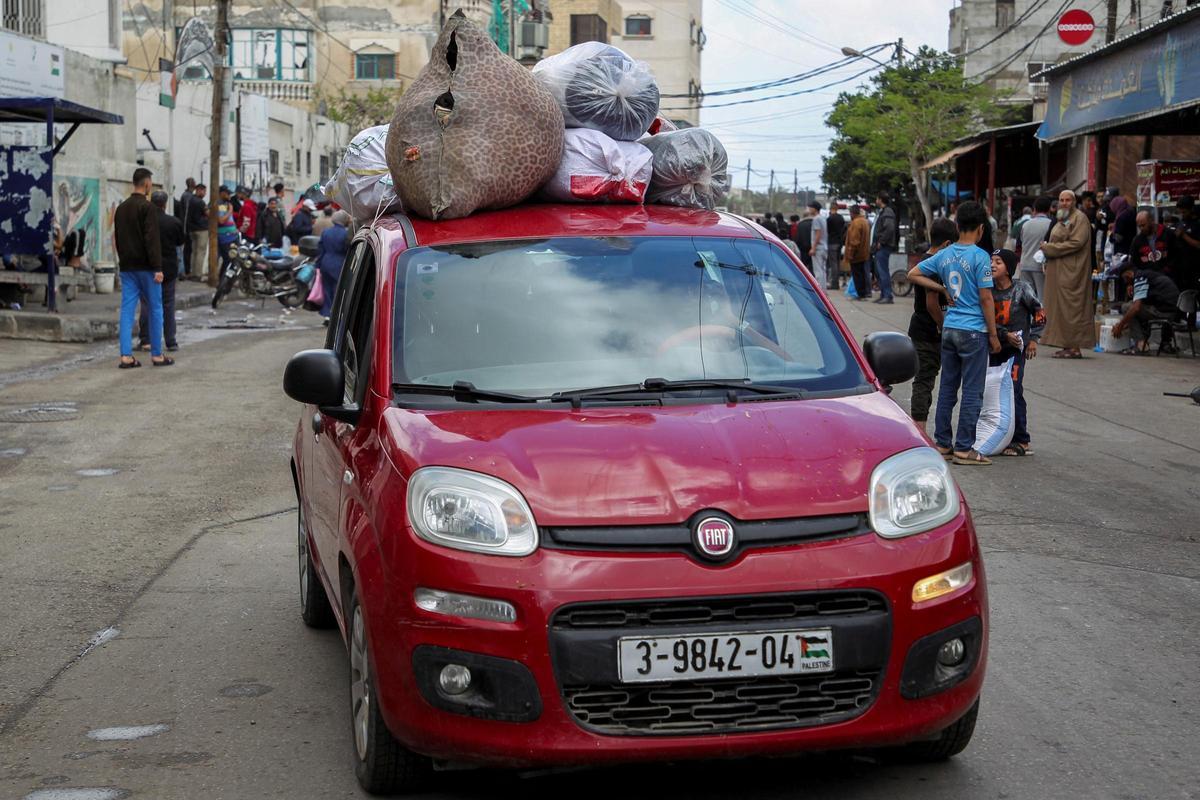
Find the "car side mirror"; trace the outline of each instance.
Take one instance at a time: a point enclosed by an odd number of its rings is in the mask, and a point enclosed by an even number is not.
[[[863,348],[867,360],[878,379],[886,386],[890,386],[906,382],[915,377],[918,369],[918,359],[915,347],[909,337],[897,332],[884,331],[870,334],[864,339]]]
[[[302,403],[316,405],[324,415],[351,424],[357,423],[360,412],[357,404],[345,405],[343,401],[344,387],[344,375],[341,361],[333,350],[323,349],[304,350],[293,356],[286,365],[283,380],[284,391],[289,397]]]

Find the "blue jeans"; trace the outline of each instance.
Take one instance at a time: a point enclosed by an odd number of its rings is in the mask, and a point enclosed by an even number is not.
[[[328,318],[330,315],[339,279],[339,275],[331,275],[323,269],[319,271],[319,278],[322,282],[323,300],[322,306],[320,310],[320,316]]]
[[[149,338],[152,356],[156,358],[162,356],[163,315],[161,285],[155,282],[154,277],[155,273],[149,270],[120,271],[122,291],[119,334],[121,356],[133,356],[132,331],[139,299],[146,303],[150,310],[149,317]]]
[[[939,447],[950,447],[952,443],[952,413],[957,402],[960,383],[962,387],[962,405],[959,411],[957,434],[953,439],[953,449],[957,452],[966,452],[973,448],[986,380],[989,350],[987,333],[956,329],[943,329],[941,356],[941,377],[936,414],[935,441]]]
[[[891,248],[881,246],[875,253],[872,260],[874,273],[879,283],[881,297],[885,299],[893,298],[890,276],[890,257],[892,253]]]

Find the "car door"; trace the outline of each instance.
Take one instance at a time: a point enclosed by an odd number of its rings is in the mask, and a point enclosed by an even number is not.
[[[336,575],[331,572],[337,561],[337,543],[342,483],[345,479],[346,467],[343,461],[339,438],[349,426],[334,419],[314,407],[312,419],[312,479],[309,486],[311,511],[310,528],[317,553],[318,568],[326,575],[327,585],[337,590]],[[359,265],[369,245],[361,241],[352,246],[343,265],[330,315],[325,347],[339,353],[347,334],[347,328],[353,316],[353,305]]]

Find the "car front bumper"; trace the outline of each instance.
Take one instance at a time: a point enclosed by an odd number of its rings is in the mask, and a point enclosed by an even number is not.
[[[707,566],[679,554],[582,553],[544,549],[525,559],[494,558],[444,550],[414,539],[407,558],[387,564],[387,580],[360,588],[371,637],[381,708],[391,731],[407,748],[439,759],[510,766],[543,766],[717,757],[895,745],[932,736],[966,713],[978,697],[984,679],[987,645],[987,602],[983,567],[968,516],[933,531],[896,541],[871,534],[746,553],[727,566]],[[785,727],[718,728],[711,732],[637,728],[636,718],[647,713],[646,687],[622,687],[616,675],[616,639],[631,635],[685,635],[729,630],[732,623],[736,630],[831,627],[836,645],[836,675],[798,680],[797,696],[839,695],[821,685],[847,688],[836,705]],[[881,598],[883,609],[808,617],[791,622],[692,622],[646,626],[646,619],[596,629],[563,624],[565,610],[616,601],[713,601],[769,595],[837,597],[841,594]],[[416,607],[411,596],[417,586],[507,601],[518,610],[515,623],[470,620],[430,613]],[[948,684],[917,687],[940,640],[950,635],[970,635],[966,668]],[[464,704],[438,690],[435,676],[442,665],[456,661],[473,660],[483,703]],[[969,561],[974,565],[974,580],[952,594],[914,606],[911,597],[914,582]],[[715,709],[738,694],[728,681],[704,681]],[[633,726],[614,725],[611,706],[595,717],[587,709],[606,702],[636,722]]]

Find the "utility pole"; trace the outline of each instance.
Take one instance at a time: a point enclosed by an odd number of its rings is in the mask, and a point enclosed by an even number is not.
[[[1107,12],[1106,19],[1105,40],[1106,44],[1112,43],[1115,38],[1117,25],[1118,7],[1118,0],[1107,0]]]
[[[243,175],[242,152],[242,118],[241,93],[239,92],[237,98],[237,102],[235,110],[235,155],[237,179],[237,184],[241,185],[245,183]]]
[[[516,0],[509,0],[509,22],[510,56],[516,61],[518,51],[516,38],[517,22],[517,15]]]
[[[903,38],[899,37],[897,41],[895,55],[898,66],[902,67],[904,63],[904,51]]]
[[[751,160],[748,159],[746,171],[746,184],[745,188],[747,195],[747,200],[749,197],[750,188],[751,168]]]
[[[798,169],[794,169],[793,184],[793,203],[799,208],[798,179]]]
[[[774,214],[774,182],[775,172],[772,168],[770,171],[768,195],[768,214]]]
[[[218,224],[219,189],[221,177],[221,146],[224,127],[224,98],[226,63],[226,43],[228,28],[228,12],[230,0],[217,0],[217,21],[214,37],[216,48],[212,79],[212,101],[210,142],[209,231],[208,264],[209,286],[217,286],[220,262],[217,232]]]

